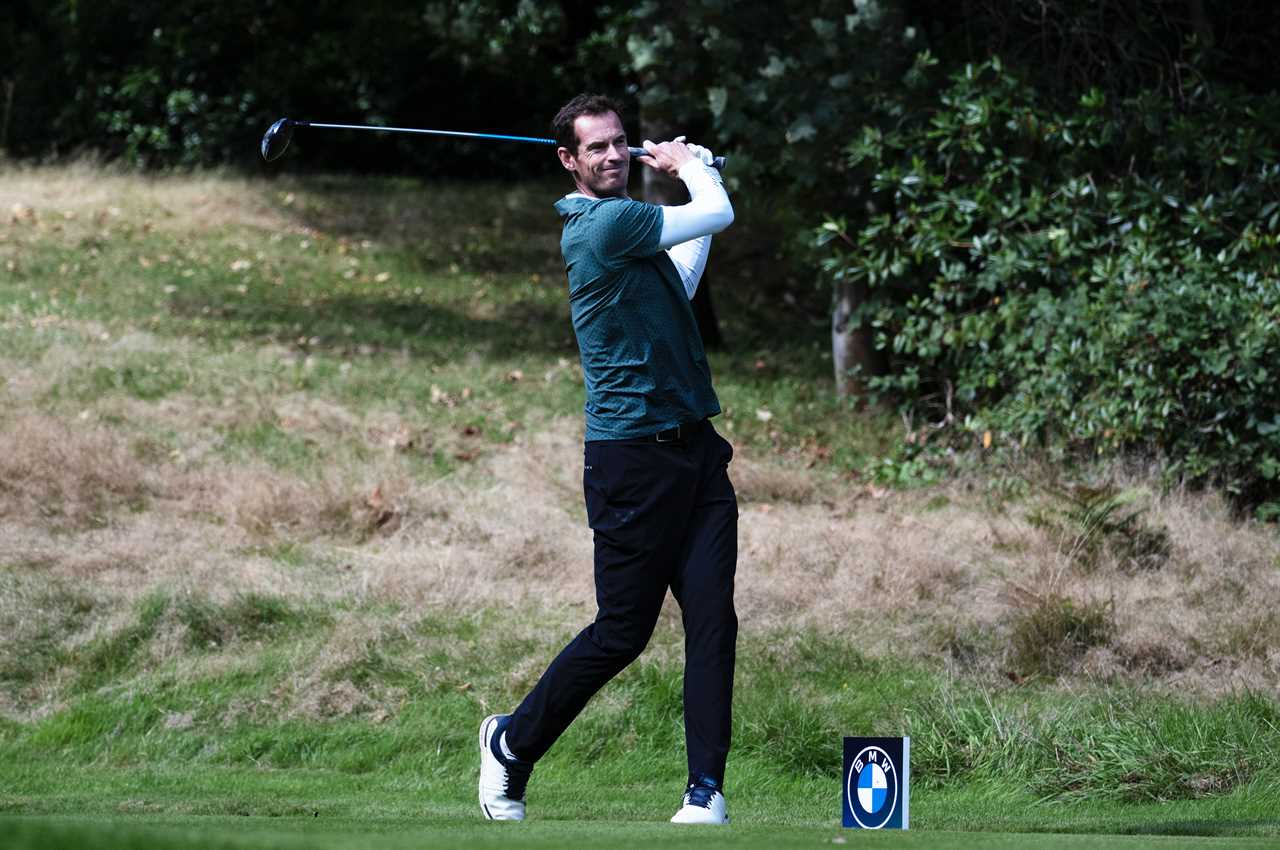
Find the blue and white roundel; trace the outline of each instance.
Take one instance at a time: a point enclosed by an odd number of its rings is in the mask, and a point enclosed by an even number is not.
[[[846,799],[852,819],[861,827],[867,829],[880,829],[892,818],[897,804],[898,788],[898,767],[883,749],[875,745],[865,747],[853,759],[851,769],[846,778]]]
[[[884,771],[878,764],[870,763],[864,766],[859,776],[857,786],[857,798],[862,810],[870,814],[876,814],[884,804],[888,795],[888,783]]]

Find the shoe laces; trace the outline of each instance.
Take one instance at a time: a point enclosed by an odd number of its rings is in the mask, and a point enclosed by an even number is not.
[[[503,767],[506,775],[505,794],[509,799],[522,801],[525,796],[527,785],[533,769],[533,763],[512,758],[507,758],[502,752],[499,742],[509,723],[509,717],[500,722],[490,737],[489,747],[492,754]]]
[[[518,800],[524,800],[527,785],[533,769],[533,763],[515,760],[504,760],[503,764],[507,775],[506,784],[506,795],[509,799]]]
[[[685,804],[709,809],[714,795],[719,792],[720,788],[700,782],[690,782],[685,794]]]

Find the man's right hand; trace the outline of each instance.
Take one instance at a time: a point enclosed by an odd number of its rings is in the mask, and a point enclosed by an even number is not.
[[[648,152],[648,156],[637,157],[637,161],[649,167],[654,168],[665,173],[673,179],[678,179],[679,168],[690,161],[698,158],[694,154],[684,142],[682,136],[672,141],[659,143],[646,140],[642,143],[644,148]]]

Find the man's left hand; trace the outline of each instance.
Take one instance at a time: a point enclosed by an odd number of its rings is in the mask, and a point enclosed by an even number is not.
[[[648,152],[647,156],[637,157],[637,161],[649,167],[654,168],[665,173],[673,179],[678,179],[679,168],[688,162],[698,158],[683,141],[685,137],[681,136],[669,142],[657,143],[647,140],[642,143],[644,148]]]

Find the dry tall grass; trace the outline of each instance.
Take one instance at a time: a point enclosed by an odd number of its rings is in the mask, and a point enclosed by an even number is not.
[[[105,365],[142,352],[175,364],[220,362],[196,343],[133,331],[114,339],[91,322],[13,312],[0,322],[42,334],[35,358],[5,360],[0,399],[0,662],[26,651],[34,634],[75,646],[126,626],[138,601],[157,591],[224,601],[252,592],[319,606],[352,601],[373,603],[335,611],[334,636],[324,647],[299,646],[296,673],[270,710],[329,716],[373,709],[342,672],[414,611],[435,610],[457,615],[504,605],[520,628],[572,631],[594,615],[591,544],[580,492],[582,423],[568,418],[522,432],[510,444],[491,444],[447,478],[424,477],[411,459],[418,447],[471,439],[432,431],[393,404],[353,409],[306,393],[244,389],[231,376],[219,402],[172,393],[155,402],[117,394],[73,407],[45,403],[54,387],[88,358]],[[731,470],[742,497],[737,602],[743,631],[759,634],[806,628],[855,637],[864,651],[943,659],[965,675],[1019,680],[1038,673],[1015,648],[1031,617],[1072,635],[1071,612],[1105,612],[1106,623],[1060,657],[1068,683],[1082,678],[1119,679],[1196,692],[1280,688],[1280,540],[1273,528],[1237,521],[1213,494],[1162,493],[1149,480],[1122,477],[1118,485],[1144,493],[1142,523],[1168,540],[1168,555],[1140,569],[1104,544],[1082,559],[1060,505],[1044,494],[995,503],[981,481],[959,481],[921,491],[883,492],[740,448]],[[104,228],[149,226],[194,235],[224,226],[285,230],[299,226],[239,181],[214,177],[147,180],[86,169],[14,171],[0,179],[0,213],[16,218],[0,247],[2,261],[20,240],[81,236]],[[326,462],[303,469],[284,469],[222,452],[228,431],[259,421],[306,440]],[[57,698],[56,670],[21,700],[29,708]],[[165,659],[181,654],[181,631],[163,632],[152,649]],[[20,714],[12,694],[0,693],[0,711]],[[513,673],[532,682],[545,658]],[[264,343],[256,356],[277,360],[281,352]],[[371,615],[381,602],[406,614]],[[383,709],[397,698],[388,692],[375,700]],[[211,656],[200,664],[234,663]]]
[[[80,163],[53,168],[37,167],[7,167],[0,182],[0,213],[9,223],[22,224],[48,234],[65,233],[72,236],[114,228],[156,230],[186,234],[230,227],[260,227],[277,232],[291,231],[297,226],[279,212],[279,206],[258,202],[262,195],[247,179],[214,173],[145,177],[124,169],[107,168],[89,159]]]
[[[404,475],[393,453],[374,465],[338,467],[308,478],[257,465],[188,469],[131,459],[123,438],[106,428],[28,416],[0,432],[0,456],[6,483],[0,490],[0,564],[85,591],[97,601],[85,630],[111,630],[132,602],[161,587],[226,599],[250,591],[319,604],[347,599],[462,612],[493,604],[546,610],[546,627],[564,629],[587,622],[592,615],[591,544],[579,493],[581,427],[572,420],[524,437],[450,478],[426,482]],[[868,652],[945,658],[968,675],[1022,678],[1010,638],[1022,617],[1053,600],[1105,605],[1114,622],[1103,644],[1085,647],[1066,672],[1076,676],[1149,681],[1205,693],[1245,687],[1272,690],[1280,683],[1280,659],[1272,613],[1280,604],[1280,548],[1272,529],[1230,520],[1226,507],[1211,495],[1151,492],[1144,523],[1166,529],[1172,545],[1168,562],[1153,572],[1126,571],[1115,558],[1082,570],[1055,538],[1029,519],[1040,507],[1033,499],[994,515],[983,496],[958,483],[924,493],[874,493],[851,484],[817,480],[810,487],[762,488],[797,493],[799,502],[742,500],[737,602],[744,630],[754,633],[805,627],[855,636]],[[739,456],[732,474],[756,482],[774,474],[771,459]],[[272,553],[285,545],[298,545],[306,555],[283,560]],[[782,480],[794,483],[795,471],[779,470]]]

